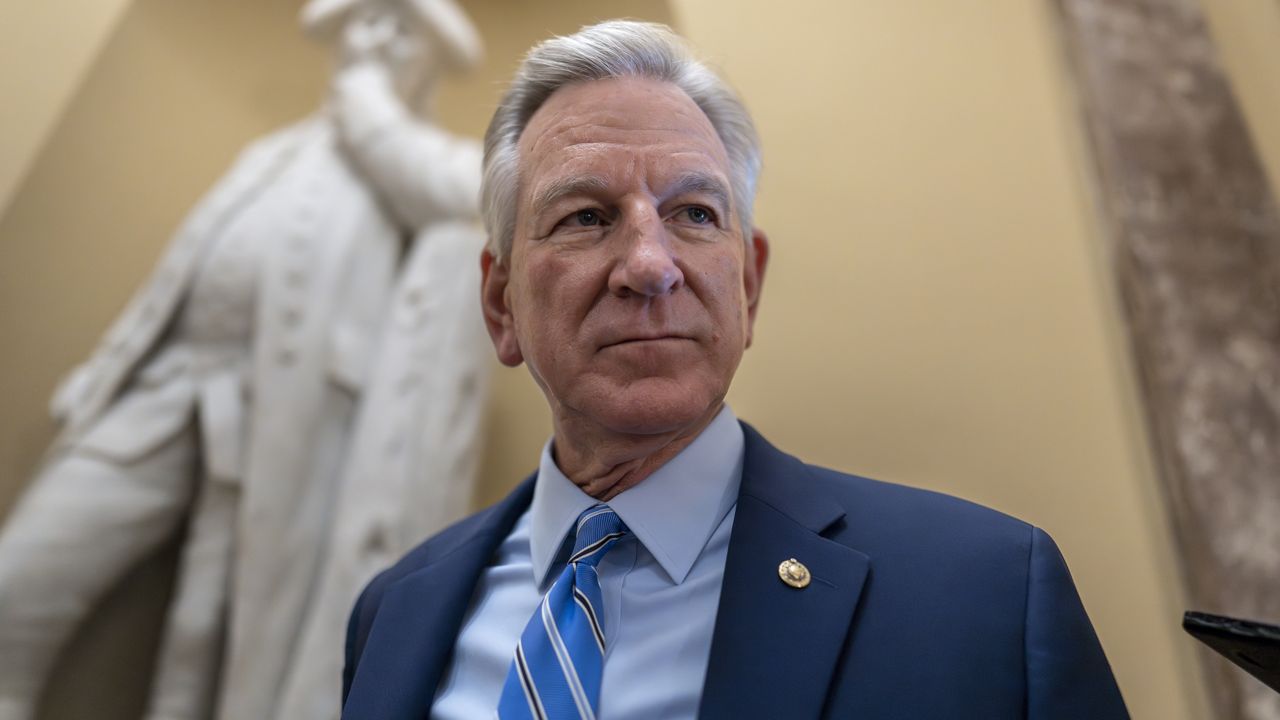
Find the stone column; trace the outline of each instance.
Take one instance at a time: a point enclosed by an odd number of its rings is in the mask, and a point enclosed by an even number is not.
[[[1053,0],[1088,136],[1096,179],[1095,195],[1143,389],[1153,451],[1179,547],[1188,594],[1193,609],[1280,623],[1280,225],[1274,197],[1196,0]],[[1280,696],[1207,650],[1203,663],[1220,718],[1280,719]]]

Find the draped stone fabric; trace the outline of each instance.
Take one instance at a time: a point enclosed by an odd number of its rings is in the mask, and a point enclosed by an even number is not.
[[[1220,67],[1201,9],[1193,0],[1054,0],[1089,135],[1098,185],[1096,193],[1143,387],[1153,449],[1179,546],[1190,603],[1198,610],[1280,623],[1280,227],[1275,200],[1228,81]],[[1207,650],[1202,655],[1217,710],[1222,718],[1280,719],[1280,696]]]

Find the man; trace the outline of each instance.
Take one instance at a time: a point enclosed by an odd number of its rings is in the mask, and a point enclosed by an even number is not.
[[[354,719],[415,717],[794,718],[1125,718],[1125,706],[1059,552],[1043,531],[964,501],[808,466],[774,448],[722,403],[751,333],[768,257],[768,239],[750,220],[760,153],[750,118],[733,93],[661,26],[612,21],[537,46],[525,60],[486,133],[482,204],[491,243],[482,258],[484,314],[498,357],[509,366],[525,363],[547,398],[555,428],[536,473],[499,504],[437,535],[371,582],[353,609],[348,634],[343,716]]]

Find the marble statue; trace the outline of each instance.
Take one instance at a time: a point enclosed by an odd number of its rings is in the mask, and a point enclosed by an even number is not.
[[[153,272],[93,353],[58,389],[52,407],[64,426],[36,477],[0,531],[0,720],[30,718],[56,654],[98,599],[129,567],[157,548],[189,517],[175,595],[168,612],[148,713],[153,720],[199,718],[337,717],[342,616],[369,569],[465,509],[469,499],[485,380],[481,323],[466,312],[478,296],[480,149],[475,141],[458,139],[415,114],[442,73],[476,63],[481,45],[470,22],[451,0],[311,0],[302,11],[304,28],[334,48],[338,59],[331,96],[323,112],[252,144],[190,214]]]

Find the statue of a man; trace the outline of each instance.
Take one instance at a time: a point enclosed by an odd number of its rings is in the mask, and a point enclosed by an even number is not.
[[[40,471],[0,533],[0,719],[33,718],[37,699],[58,651],[97,600],[129,567],[161,545],[191,513],[176,595],[169,612],[149,713],[150,718],[205,718],[215,701],[222,718],[277,718],[281,694],[323,574],[358,406],[379,348],[407,289],[394,289],[407,238],[463,236],[477,214],[479,147],[418,122],[411,141],[396,136],[443,70],[473,63],[481,51],[474,29],[450,0],[312,0],[302,15],[309,32],[335,46],[339,60],[334,96],[324,112],[253,144],[191,213],[164,256],[90,359],[59,389],[53,408],[65,425]],[[360,92],[381,102],[351,102]]]

